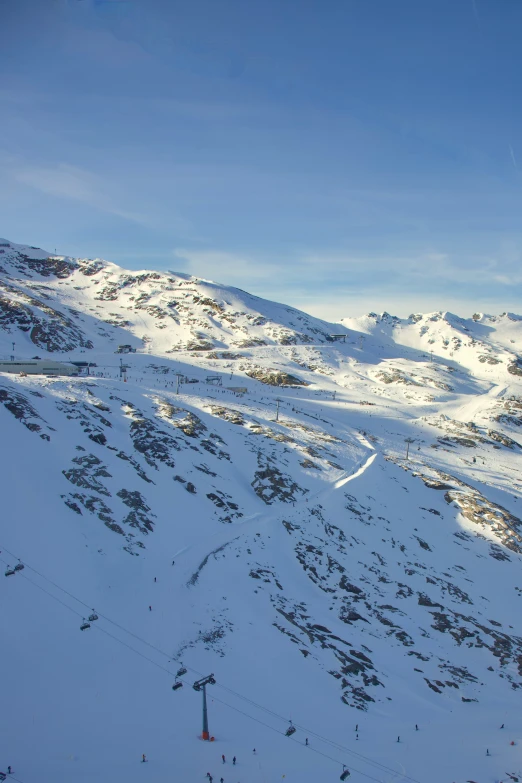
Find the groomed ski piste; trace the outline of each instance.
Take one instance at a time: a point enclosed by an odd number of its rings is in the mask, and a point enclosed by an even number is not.
[[[1,241],[0,351],[4,360],[34,357],[93,362],[88,378],[0,374],[0,423],[2,440],[0,561],[4,572],[25,566],[1,581],[2,662],[0,770],[21,783],[204,782],[208,771],[216,783],[313,783],[339,780],[345,764],[352,781],[428,783],[505,782],[522,778],[520,699],[522,680],[521,566],[522,320],[513,314],[462,319],[442,312],[399,320],[383,313],[331,324],[239,291],[174,273],[128,272],[105,262],[60,257]],[[206,687],[211,741],[202,740],[202,694],[192,684],[211,673],[217,682]],[[122,357],[115,353],[121,343],[137,350]]]

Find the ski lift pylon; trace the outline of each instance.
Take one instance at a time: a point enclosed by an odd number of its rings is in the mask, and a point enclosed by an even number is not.
[[[296,732],[296,728],[294,727],[292,723],[291,722],[288,728],[285,733],[286,736],[288,737],[292,735]]]

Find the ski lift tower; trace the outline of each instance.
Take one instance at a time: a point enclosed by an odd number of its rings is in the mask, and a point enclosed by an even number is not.
[[[203,726],[201,738],[204,740],[210,740],[208,725],[207,703],[206,694],[206,686],[209,684],[215,684],[216,682],[213,674],[211,674],[197,681],[193,685],[193,689],[197,691],[203,690]]]
[[[407,444],[406,455],[406,460],[410,459],[409,458],[409,451],[410,443],[411,445],[414,441],[414,439],[410,437],[406,437],[408,438],[405,438],[405,443]]]
[[[179,386],[182,381],[183,377],[184,379],[184,374],[179,371],[175,373],[176,377],[176,394],[180,393],[179,392]]]
[[[279,408],[280,404],[283,400],[279,399],[281,398],[276,398],[277,407],[276,410],[276,416],[275,421],[277,422],[279,419]]]
[[[127,381],[127,377],[126,375],[127,369],[130,369],[130,365],[124,364],[122,359],[120,357],[120,365],[119,369],[120,373],[120,380]]]

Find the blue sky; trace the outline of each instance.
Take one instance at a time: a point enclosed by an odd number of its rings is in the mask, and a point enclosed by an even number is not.
[[[331,319],[382,309],[400,315],[443,308],[467,315],[475,311],[522,311],[522,101],[522,3],[514,0],[122,0],[4,0],[0,1],[0,172],[0,235],[74,256],[104,257],[131,268],[174,269],[231,284]]]

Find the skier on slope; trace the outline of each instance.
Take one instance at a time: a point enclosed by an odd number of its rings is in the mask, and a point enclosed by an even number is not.
[[[233,765],[236,765],[236,758],[234,755],[233,760]]]
[[[224,764],[226,761],[224,753],[222,756],[222,763]]]

